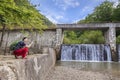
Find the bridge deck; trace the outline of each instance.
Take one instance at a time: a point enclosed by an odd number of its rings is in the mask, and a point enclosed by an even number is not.
[[[96,30],[96,29],[105,30],[109,28],[110,27],[117,27],[115,28],[120,29],[120,23],[89,23],[85,24],[57,24],[57,28],[60,28],[64,30],[69,30],[73,29],[71,30],[76,29],[84,30],[88,29],[89,31],[89,29]]]

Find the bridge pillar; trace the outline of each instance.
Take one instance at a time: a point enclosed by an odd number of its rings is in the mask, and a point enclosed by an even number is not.
[[[112,26],[109,26],[109,28],[105,33],[105,38],[106,44],[110,44],[111,51],[112,55],[112,60],[114,61],[118,61],[116,49],[116,28]]]
[[[56,53],[57,59],[60,59],[60,51],[61,45],[63,42],[63,38],[64,38],[62,29],[56,29],[56,43],[55,47],[56,51],[57,55]]]
[[[56,46],[60,46],[62,44],[63,40],[63,33],[62,29],[56,29]]]

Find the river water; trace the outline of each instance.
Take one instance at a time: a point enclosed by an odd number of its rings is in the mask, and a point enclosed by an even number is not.
[[[120,45],[118,46],[118,50],[117,50],[118,52],[119,62],[112,62],[111,50],[109,45],[107,44],[71,44],[69,45],[63,44],[61,48],[61,60],[59,61],[57,61],[56,68],[56,72],[61,72],[62,69],[63,70],[63,73],[65,69],[66,71],[64,72],[68,73],[66,72],[70,69],[74,69],[73,70],[74,74],[75,72],[80,71],[91,72],[91,73],[87,75],[91,75],[92,71],[94,73],[95,71],[95,74],[92,75],[95,75],[96,73],[96,72],[103,74],[104,77],[107,77],[104,74],[108,74],[107,76],[113,75],[112,76],[112,78],[109,77],[108,79],[102,78],[104,79],[97,79],[100,80],[120,80]],[[83,78],[85,74],[86,76],[86,72],[83,76]],[[91,76],[90,79],[91,80],[92,80]],[[98,80],[96,79],[98,78],[94,79],[94,80]],[[61,66],[63,68],[61,69]],[[74,71],[74,70],[76,70],[78,71]],[[71,72],[70,70],[69,74]],[[77,75],[76,73],[75,76]],[[60,70],[59,69],[60,66]],[[68,74],[66,74],[64,74],[66,75]],[[86,80],[85,78],[84,80]]]
[[[120,79],[120,63],[118,62],[87,62],[73,61],[58,61],[56,65],[57,66],[63,66],[69,68],[73,68],[78,70],[87,71],[98,72],[105,73],[103,72],[108,73],[116,77],[119,77]]]

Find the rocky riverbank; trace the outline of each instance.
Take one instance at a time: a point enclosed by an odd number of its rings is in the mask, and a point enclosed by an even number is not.
[[[113,76],[107,73],[94,72],[90,71],[82,71],[77,69],[61,66],[57,66],[54,68],[55,69],[51,71],[48,75],[45,80],[120,80],[120,78],[113,77]]]

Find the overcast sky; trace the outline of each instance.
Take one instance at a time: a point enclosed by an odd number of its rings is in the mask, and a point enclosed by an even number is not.
[[[48,19],[54,23],[74,23],[80,20],[85,18],[88,14],[92,13],[95,7],[102,3],[102,2],[106,0],[31,0],[32,5],[33,4],[35,4],[39,5],[39,4],[41,5],[36,8],[41,11],[39,12],[41,13],[47,17]],[[108,1],[112,1],[116,3],[116,5],[118,0],[110,0]]]

